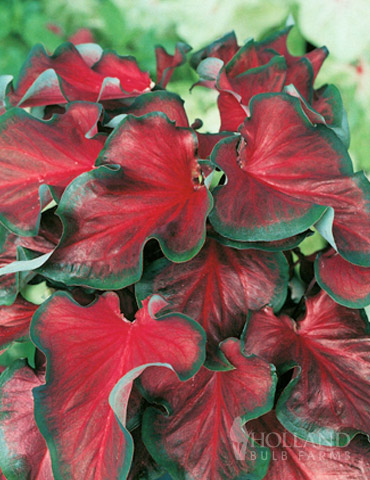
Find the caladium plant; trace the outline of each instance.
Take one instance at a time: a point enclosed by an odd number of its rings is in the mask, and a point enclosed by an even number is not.
[[[91,44],[63,44],[51,55],[38,45],[32,50],[16,81],[1,78],[0,153],[0,349],[3,354],[0,381],[0,478],[47,480],[181,479],[204,480],[366,480],[370,475],[370,330],[365,308],[370,304],[370,184],[363,173],[354,171],[348,152],[349,132],[339,91],[332,85],[317,86],[313,83],[329,51],[323,46],[296,58],[287,49],[288,28],[260,42],[252,40],[241,46],[232,32],[190,56],[190,63],[200,76],[194,87],[217,90],[221,129],[217,132],[201,132],[202,121],[188,117],[182,98],[166,89],[174,70],[185,62],[190,46],[179,42],[173,55],[158,46],[156,82],[130,58]],[[51,297],[37,302],[30,292],[44,284]]]

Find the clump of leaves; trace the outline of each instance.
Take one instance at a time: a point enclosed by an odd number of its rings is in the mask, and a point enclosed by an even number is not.
[[[220,132],[200,132],[201,120],[188,118],[181,98],[166,89],[175,68],[185,62],[189,46],[179,43],[173,55],[158,47],[156,83],[139,67],[133,57],[121,56],[92,44],[62,44],[51,56],[39,45],[32,50],[15,83],[4,76],[0,132],[1,199],[0,340],[7,365],[0,378],[0,465],[4,479],[152,479],[164,476],[175,479],[363,479],[369,476],[370,397],[369,323],[363,308],[370,303],[370,185],[363,173],[354,173],[348,152],[349,134],[340,94],[333,84],[314,89],[315,78],[328,53],[323,47],[297,58],[285,47],[289,28],[261,42],[250,41],[240,47],[231,33],[192,55],[190,61],[199,74],[198,86],[217,90],[221,125]],[[42,286],[46,299],[33,300],[33,290]],[[11,355],[15,344],[29,347]]]

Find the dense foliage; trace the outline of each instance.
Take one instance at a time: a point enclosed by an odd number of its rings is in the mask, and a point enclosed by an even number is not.
[[[5,354],[17,345],[24,346],[23,358],[9,364],[0,377],[0,468],[5,479],[155,479],[164,475],[172,479],[363,480],[370,475],[369,413],[370,347],[369,322],[363,308],[370,304],[370,183],[362,172],[355,173],[347,151],[350,133],[339,90],[333,84],[314,88],[314,81],[329,51],[323,46],[298,57],[287,51],[288,28],[260,42],[250,40],[240,47],[233,32],[191,55],[190,63],[200,76],[194,87],[216,90],[221,127],[219,132],[202,132],[202,120],[188,118],[180,97],[166,89],[174,70],[185,62],[190,46],[179,42],[173,55],[160,47],[156,48],[157,74],[155,83],[131,56],[122,56],[91,43],[63,43],[52,55],[41,46],[33,47],[15,82],[8,76],[1,77],[0,177],[0,347]],[[47,297],[40,306],[33,304],[30,292],[41,285]],[[311,237],[321,238],[322,250],[309,251]]]

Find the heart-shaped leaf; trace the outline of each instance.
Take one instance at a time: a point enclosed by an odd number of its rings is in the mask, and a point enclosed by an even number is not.
[[[88,480],[125,479],[132,457],[132,439],[125,428],[127,404],[132,382],[148,363],[159,362],[171,365],[181,379],[187,379],[198,370],[204,359],[204,333],[196,323],[177,313],[157,319],[155,315],[167,303],[158,296],[146,301],[133,322],[126,320],[120,313],[118,295],[107,292],[94,303],[84,307],[74,302],[70,296],[64,293],[57,293],[44,302],[35,316],[31,329],[32,340],[47,356],[46,385],[34,390],[37,423],[50,448],[55,479],[81,478]],[[129,377],[117,384],[126,373]]]
[[[264,65],[249,69],[235,76],[228,74],[228,67],[231,62],[225,67],[225,72],[221,71],[217,86],[221,92],[218,101],[218,105],[221,118],[221,130],[226,130],[237,131],[249,112],[249,103],[252,97],[258,94],[270,92],[281,92],[285,83],[286,77],[286,64],[284,58],[280,56],[271,58],[270,62]],[[230,94],[237,99],[237,104],[230,98]],[[244,110],[244,117],[240,116]]]
[[[346,445],[357,432],[370,433],[370,366],[369,349],[370,345],[369,324],[365,314],[358,310],[352,310],[337,304],[323,291],[306,301],[306,316],[297,322],[284,315],[277,318],[269,307],[251,314],[244,336],[245,352],[257,354],[283,371],[297,365],[293,379],[280,397],[277,406],[277,415],[282,424],[293,434],[303,439],[323,445],[340,446]]]
[[[251,118],[246,119],[241,129],[242,139],[232,137],[219,143],[213,151],[212,161],[226,173],[227,183],[214,189],[215,207],[210,216],[211,221],[216,231],[222,235],[239,241],[268,241],[286,238],[305,230],[320,218],[324,211],[324,206],[334,208],[333,235],[339,251],[348,261],[370,267],[370,184],[363,173],[353,173],[352,163],[344,146],[335,134],[323,125],[313,126],[306,117],[297,98],[284,94],[263,94],[253,98],[251,102]]]
[[[191,129],[178,128],[159,112],[139,117],[127,116],[111,135],[97,163],[102,164],[116,163],[122,167],[118,170],[110,166],[103,166],[79,177],[70,185],[63,196],[57,211],[63,222],[65,230],[59,246],[42,271],[47,276],[70,285],[87,285],[102,289],[122,288],[135,282],[141,277],[143,246],[149,238],[156,238],[166,256],[173,261],[187,261],[199,251],[205,239],[205,221],[212,204],[212,197],[202,182],[202,176],[195,152],[197,144],[195,133]]]
[[[140,378],[140,383],[148,399],[163,404],[167,409],[169,414],[165,415],[159,410],[152,407],[145,412],[143,420],[143,441],[156,462],[165,467],[173,477],[179,480],[190,478],[197,480],[222,478],[226,479],[249,478],[262,479],[266,472],[269,458],[266,450],[257,446],[243,433],[242,426],[247,420],[258,417],[272,408],[275,385],[274,368],[257,357],[245,357],[240,350],[240,341],[231,338],[221,344],[221,353],[229,363],[229,371],[211,371],[204,367],[190,380],[181,384],[172,372],[161,369],[148,369]],[[248,450],[244,458],[239,458],[233,447],[233,440],[241,436],[245,440]]]
[[[297,89],[303,96],[307,100],[311,103],[313,90],[313,84],[319,71],[329,52],[326,47],[316,48],[302,56],[295,56],[290,54],[287,45],[287,40],[292,26],[290,26],[276,33],[259,43],[259,54],[261,58],[269,59],[272,55],[277,54],[284,56],[288,67],[286,85],[294,84]]]
[[[240,337],[246,320],[248,310],[257,310],[266,305],[271,305],[278,310],[285,301],[288,278],[288,265],[283,254],[251,250],[238,250],[224,246],[209,238],[200,253],[190,261],[182,264],[171,263],[164,259],[157,260],[145,274],[140,283],[136,285],[136,293],[139,299],[144,299],[150,294],[156,293],[164,296],[170,305],[170,311],[180,311],[197,321],[207,333],[207,349],[209,356],[208,361],[217,363],[218,344],[229,337]]]
[[[42,121],[20,109],[13,109],[0,117],[0,166],[2,173],[0,181],[0,195],[2,199],[0,210],[0,220],[11,230],[19,235],[36,235],[38,231],[41,209],[53,199],[47,186],[51,186],[54,194],[58,196],[70,181],[80,174],[93,168],[95,161],[98,156],[103,144],[103,137],[87,138],[87,134],[95,128],[101,111],[98,105],[87,103],[79,102],[69,105],[65,114],[55,116],[49,121]]]

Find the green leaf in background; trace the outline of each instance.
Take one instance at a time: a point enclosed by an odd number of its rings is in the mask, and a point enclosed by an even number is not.
[[[12,13],[5,1],[4,3],[0,4],[0,20],[1,18],[0,27],[0,40],[4,39],[5,38],[11,33],[13,27],[12,24]]]
[[[113,45],[125,42],[125,33],[128,29],[126,23],[124,15],[124,9],[120,9],[110,0],[102,0],[101,5],[101,18],[104,23],[104,33],[109,43]]]
[[[44,44],[48,50],[53,52],[58,46],[61,42],[61,37],[57,35],[48,28],[47,27],[49,22],[47,17],[44,13],[36,12],[26,17],[24,23],[24,29],[23,38],[31,49],[35,44],[40,43]]]

